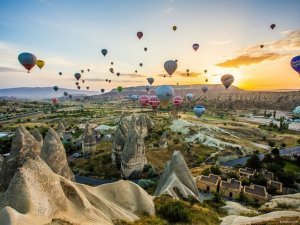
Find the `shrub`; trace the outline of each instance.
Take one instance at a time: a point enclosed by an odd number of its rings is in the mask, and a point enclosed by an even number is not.
[[[181,223],[186,223],[190,222],[189,213],[187,209],[185,208],[184,204],[180,201],[171,201],[161,206],[157,209],[157,214],[171,223],[178,223],[183,222]]]
[[[275,142],[273,141],[269,141],[268,143],[270,147],[275,147]]]

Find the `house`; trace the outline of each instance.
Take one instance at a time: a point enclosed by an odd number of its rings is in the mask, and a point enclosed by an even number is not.
[[[273,172],[268,171],[266,170],[262,170],[261,174],[268,180],[273,180],[274,179],[274,175]]]
[[[240,194],[242,190],[242,188],[241,181],[237,180],[233,178],[231,179],[226,180],[228,181],[223,181],[223,179],[220,183],[220,187],[219,190],[221,195],[222,195],[229,198],[235,199],[239,198]]]
[[[267,183],[267,187],[269,188],[271,187],[275,188],[276,192],[278,193],[282,193],[282,183],[277,181],[271,180],[270,179]]]
[[[212,174],[209,174],[209,176],[202,175],[197,178],[196,183],[199,190],[211,192],[218,192],[218,187],[221,180],[220,176]]]
[[[239,168],[239,171],[238,171],[240,178],[248,178],[253,177],[256,172],[256,170],[251,168],[245,167],[247,168]]]
[[[268,199],[267,190],[266,192],[266,187],[258,185],[252,184],[249,186],[244,186],[243,189],[244,196],[250,201],[253,202],[260,204],[264,204]]]

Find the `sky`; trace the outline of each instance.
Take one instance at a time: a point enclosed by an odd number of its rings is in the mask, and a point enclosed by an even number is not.
[[[290,66],[291,58],[300,54],[300,0],[130,0],[0,0],[0,88],[23,87],[47,87],[56,85],[67,88],[76,88],[74,74],[83,69],[82,77],[86,82],[80,86],[89,86],[91,90],[110,89],[120,86],[138,86],[147,84],[146,77],[153,77],[156,85],[168,84],[175,85],[204,84],[207,78],[207,84],[220,84],[222,74],[232,74],[235,78],[233,85],[248,90],[300,89],[300,77]],[[35,66],[28,75],[18,60],[18,55],[23,52],[30,52],[46,63],[42,70]],[[178,68],[171,78],[165,76],[164,61],[178,59]],[[135,34],[140,30],[145,35],[139,40]],[[195,52],[191,46],[195,43],[199,43],[199,49]],[[104,57],[100,51],[105,48],[109,53]],[[109,72],[110,67],[114,67],[115,75]],[[273,23],[277,25],[273,30],[269,27]],[[176,32],[171,29],[174,25],[178,26]],[[104,81],[111,78],[111,84]],[[188,68],[190,72],[188,77],[186,72]],[[138,63],[144,63],[141,68]],[[59,71],[64,74],[59,77]],[[118,78],[116,72],[121,74]],[[144,51],[145,46],[148,50]]]

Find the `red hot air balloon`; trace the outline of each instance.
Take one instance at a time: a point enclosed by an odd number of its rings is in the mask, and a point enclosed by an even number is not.
[[[173,99],[173,104],[177,107],[178,107],[182,104],[183,100],[183,98],[179,96],[175,96]]]
[[[137,31],[137,36],[140,40],[143,36],[143,32],[139,31],[138,33]]]
[[[58,102],[57,98],[52,98],[52,100],[53,104],[57,104]]]
[[[197,51],[199,47],[199,44],[195,43],[196,44],[192,44],[194,45],[192,46],[195,51]]]
[[[155,96],[151,96],[149,100],[149,105],[151,105],[152,109],[156,109],[159,105],[160,103],[159,99]]]
[[[30,53],[25,52],[20,54],[19,53],[18,59],[21,64],[28,70],[28,74],[32,68],[36,65],[37,60],[36,56]]]
[[[140,102],[142,106],[142,107],[146,107],[149,103],[150,98],[148,96],[144,95],[140,97]]]

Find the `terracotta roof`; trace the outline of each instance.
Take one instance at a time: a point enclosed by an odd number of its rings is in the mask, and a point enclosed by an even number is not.
[[[244,186],[244,191],[245,193],[254,195],[262,197],[267,197],[267,195],[266,188],[264,186],[254,185],[256,184],[252,184],[249,186]]]
[[[240,190],[241,186],[241,181],[233,179],[229,179],[228,181],[221,181],[221,185],[220,183],[221,188],[231,189],[235,189]]]
[[[214,184],[216,185],[218,181],[219,179],[220,181],[220,177],[218,176],[219,175],[209,174],[209,176],[201,175],[199,178],[199,180],[204,181],[209,183]]]

